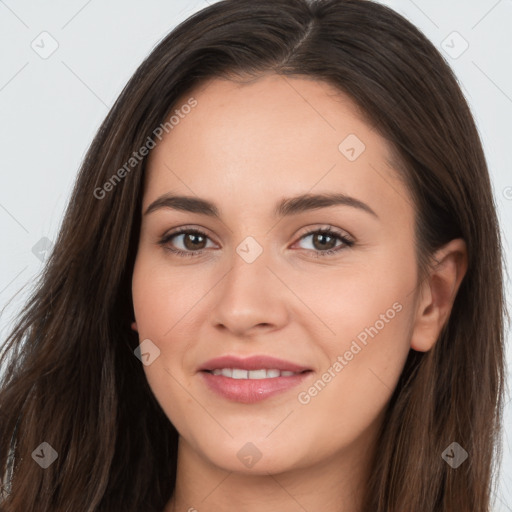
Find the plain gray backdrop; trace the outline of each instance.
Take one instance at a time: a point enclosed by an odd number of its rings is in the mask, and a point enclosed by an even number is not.
[[[180,22],[213,1],[173,0],[134,1],[60,0],[45,2],[22,0],[0,0],[0,167],[1,171],[0,206],[1,257],[0,276],[0,308],[6,308],[0,319],[0,345],[3,341],[40,271],[56,237],[79,165],[96,131],[123,87],[137,67],[154,46]],[[508,267],[511,263],[512,215],[512,161],[510,152],[512,135],[512,0],[429,1],[425,0],[390,0],[382,2],[402,14],[424,32],[445,57],[454,70],[472,109],[484,144],[501,223]],[[503,461],[494,512],[512,511],[512,403],[507,392]],[[510,305],[510,284],[507,280],[507,297]],[[507,347],[509,364],[512,359]]]

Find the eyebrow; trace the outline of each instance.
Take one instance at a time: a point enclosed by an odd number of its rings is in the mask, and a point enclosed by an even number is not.
[[[308,193],[280,200],[274,208],[274,217],[281,217],[290,216],[313,210],[340,205],[356,208],[373,216],[379,218],[373,209],[365,203],[355,198],[339,193],[333,193],[311,194]],[[220,215],[219,210],[214,203],[199,197],[175,195],[168,193],[161,196],[149,205],[144,214],[145,215],[163,208],[167,208],[187,212],[200,214],[215,218],[220,219]]]

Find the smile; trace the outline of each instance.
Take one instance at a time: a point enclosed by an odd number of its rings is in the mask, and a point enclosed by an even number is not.
[[[287,377],[298,374],[300,372],[286,371],[282,371],[278,369],[265,369],[249,370],[234,368],[224,368],[220,369],[215,369],[210,372],[214,375],[221,375],[233,379],[243,379],[258,380],[270,378]]]

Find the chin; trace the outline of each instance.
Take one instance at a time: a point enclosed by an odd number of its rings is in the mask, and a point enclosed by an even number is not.
[[[256,475],[276,474],[300,468],[302,461],[311,460],[312,454],[302,453],[297,449],[305,444],[285,445],[281,439],[276,438],[273,442],[263,437],[261,439],[255,436],[252,441],[236,439],[231,439],[224,444],[218,444],[206,447],[202,451],[202,456],[206,458],[214,465],[226,471]]]

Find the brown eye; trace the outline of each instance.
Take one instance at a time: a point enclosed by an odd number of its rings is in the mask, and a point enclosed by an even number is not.
[[[319,229],[309,232],[302,236],[300,240],[303,240],[307,238],[311,238],[313,247],[310,249],[319,256],[330,255],[337,253],[345,248],[353,246],[354,242],[347,237],[331,228]]]
[[[316,233],[312,235],[313,245],[317,250],[327,249],[331,249],[335,247],[337,241],[335,237],[324,233]]]
[[[206,239],[203,235],[201,235],[194,233],[185,233],[183,236],[183,243],[186,249],[193,250],[202,249]]]
[[[177,254],[180,256],[196,256],[202,254],[203,250],[207,248],[206,245],[209,238],[206,234],[199,230],[190,228],[183,228],[178,231],[166,235],[158,242],[167,250]],[[178,248],[173,246],[178,245]]]

